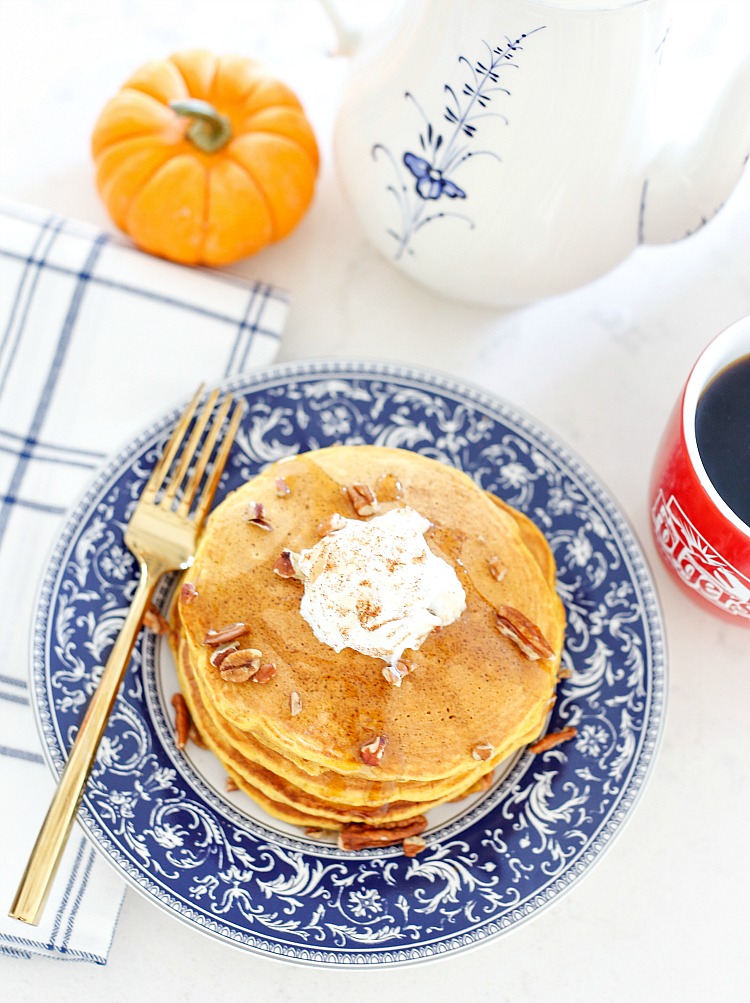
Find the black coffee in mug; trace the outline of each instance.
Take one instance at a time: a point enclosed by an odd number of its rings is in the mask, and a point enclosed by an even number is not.
[[[711,482],[723,500],[742,521],[750,526],[750,355],[746,355],[727,366],[714,377],[701,394],[696,408],[695,429],[698,449],[702,463]]]

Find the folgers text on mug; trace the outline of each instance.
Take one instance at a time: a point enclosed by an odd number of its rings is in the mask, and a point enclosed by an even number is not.
[[[750,628],[750,317],[745,317],[716,336],[697,359],[669,421],[654,462],[650,491],[652,529],[660,558],[676,579],[702,607]]]

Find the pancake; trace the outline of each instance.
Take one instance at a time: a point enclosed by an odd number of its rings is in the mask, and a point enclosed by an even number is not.
[[[550,589],[554,591],[556,583],[556,563],[545,537],[537,525],[523,513],[509,505],[501,499],[489,492],[484,492],[495,505],[513,518],[517,525],[522,540],[539,567]]]
[[[261,751],[262,747],[214,716],[204,702],[196,679],[192,671],[186,647],[182,644],[177,664],[180,686],[188,705],[192,719],[205,743],[220,760],[231,777],[245,790],[262,803],[264,798],[309,813],[319,821],[323,818],[332,823],[348,823],[371,821],[383,824],[408,818],[446,801],[459,799],[472,789],[487,772],[487,764],[475,764],[475,769],[449,788],[438,790],[438,784],[360,784],[357,788],[352,781],[336,776],[331,787],[330,774],[326,775],[327,784],[301,786],[288,781],[289,765],[280,757]],[[504,750],[500,750],[492,765],[504,759]],[[527,735],[527,741],[538,736],[535,729]]]
[[[207,712],[189,665],[189,660],[184,656],[178,663],[178,678],[192,718],[204,742],[220,760],[235,783],[273,814],[279,815],[280,810],[285,809],[284,820],[299,824],[338,828],[343,824],[371,821],[384,825],[411,817],[441,802],[442,798],[416,805],[396,800],[383,802],[376,807],[354,806],[346,808],[319,798],[291,784],[273,771],[266,769],[237,751],[216,728]]]
[[[479,487],[463,472],[413,452],[370,446],[340,446],[278,461],[226,498],[212,514],[186,578],[189,601],[175,602],[173,640],[183,690],[201,731],[230,774],[273,815],[323,819],[329,828],[367,817],[382,825],[417,814],[472,787],[510,753],[539,735],[553,701],[564,631],[564,611],[554,589],[555,564],[545,538],[531,521]],[[350,648],[337,652],[318,638],[300,612],[304,583],[273,573],[281,551],[303,552],[318,543],[320,526],[335,513],[353,521],[359,518],[345,487],[356,483],[370,485],[379,499],[379,514],[408,506],[430,521],[424,536],[430,551],[453,568],[466,596],[465,612],[402,655],[410,670],[396,687],[383,678],[384,661]],[[258,650],[275,675],[266,682],[231,682],[210,662],[214,648],[204,643],[208,634],[235,623],[246,625],[238,644]],[[518,611],[549,643],[544,656],[531,659],[516,638],[499,631],[497,610]],[[385,746],[376,762],[363,762],[363,746],[382,737]],[[248,509],[263,515],[248,522]],[[300,706],[292,713],[292,693]]]

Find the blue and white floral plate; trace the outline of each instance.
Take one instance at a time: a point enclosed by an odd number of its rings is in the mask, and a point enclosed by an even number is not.
[[[341,442],[407,447],[464,469],[481,485],[528,513],[543,529],[555,554],[568,621],[564,663],[572,675],[562,682],[550,729],[576,725],[576,739],[537,756],[522,752],[501,771],[490,793],[433,812],[425,850],[410,860],[397,848],[345,854],[267,816],[240,792],[225,793],[222,769],[212,755],[192,745],[184,754],[175,748],[169,700],[177,687],[171,657],[163,640],[142,632],[79,813],[85,828],[123,876],[152,901],[210,936],[250,951],[316,965],[397,965],[465,949],[531,918],[582,877],[611,841],[635,803],[653,760],[661,728],[665,681],[663,629],[651,578],[631,530],[606,492],[563,446],[526,416],[477,389],[428,372],[373,363],[313,362],[276,368],[228,383],[227,389],[247,400],[247,413],[220,488],[220,496],[280,456]],[[135,563],[123,545],[123,531],[150,469],[179,413],[175,410],[142,434],[104,468],[64,526],[42,586],[33,639],[33,676],[40,727],[50,763],[58,774],[135,588]]]

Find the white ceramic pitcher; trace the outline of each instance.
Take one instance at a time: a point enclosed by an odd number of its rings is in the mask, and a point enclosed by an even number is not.
[[[704,84],[718,99],[693,142],[665,147],[656,132],[657,76],[669,31],[665,0],[406,0],[395,19],[357,51],[336,123],[334,143],[338,172],[347,196],[370,241],[397,266],[418,281],[446,296],[486,305],[508,306],[567,291],[590,281],[614,267],[640,243],[673,241],[693,232],[721,206],[740,175],[750,149],[750,55],[723,84],[710,78]]]

